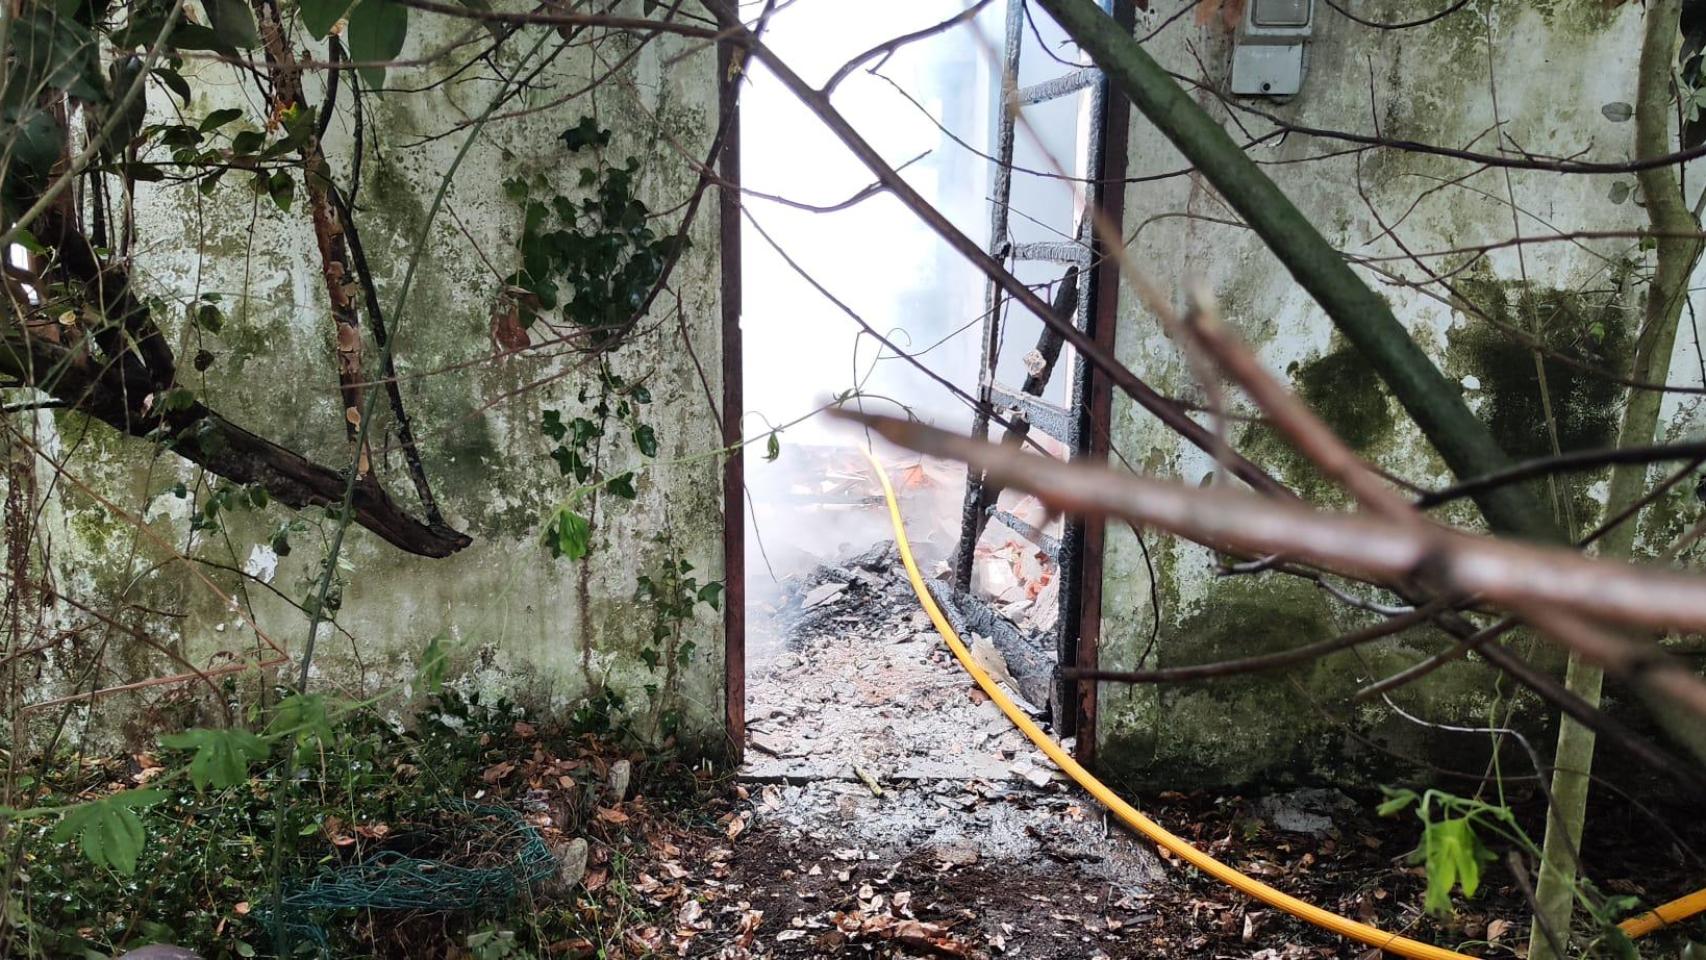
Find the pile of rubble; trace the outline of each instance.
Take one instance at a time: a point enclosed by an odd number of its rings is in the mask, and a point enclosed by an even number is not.
[[[748,664],[747,838],[766,852],[747,855],[730,882],[746,884],[735,894],[765,913],[764,932],[779,918],[785,928],[748,942],[734,936],[726,956],[994,956],[1011,950],[1022,956],[1095,956],[1144,911],[1144,890],[1162,871],[1149,846],[1109,825],[971,680],[954,659],[922,610],[892,541],[882,540],[786,580],[770,606],[773,641],[765,658]],[[1043,704],[1053,658],[1000,611],[1038,599],[1036,593],[985,602],[955,597],[955,615],[974,657],[1019,701]],[[992,876],[1025,877],[1012,890],[989,885]],[[1077,918],[1088,907],[1098,918],[1089,932]],[[940,555],[926,561],[931,574],[946,573]],[[779,870],[785,883],[762,880]]]
[[[778,638],[764,659],[749,665],[748,725],[755,754],[819,772],[857,760],[868,765],[930,770],[959,766],[985,774],[1011,763],[1024,741],[994,706],[973,690],[968,677],[952,659],[921,607],[892,541],[885,540],[785,583],[770,619]],[[979,663],[1037,716],[1044,714],[1054,664],[1052,653],[980,601],[959,597],[950,602],[962,634]],[[945,585],[936,580],[930,588],[946,600]]]

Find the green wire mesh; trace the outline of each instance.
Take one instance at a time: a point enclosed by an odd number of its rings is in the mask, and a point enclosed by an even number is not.
[[[280,899],[283,931],[308,939],[323,949],[328,943],[326,932],[313,918],[316,913],[349,909],[383,910],[460,911],[505,901],[557,870],[557,861],[538,832],[511,809],[456,800],[449,805],[476,818],[486,817],[502,820],[514,829],[506,834],[521,838],[514,858],[499,866],[467,867],[440,860],[414,858],[393,850],[382,851],[358,863],[325,869],[309,879],[287,883]]]

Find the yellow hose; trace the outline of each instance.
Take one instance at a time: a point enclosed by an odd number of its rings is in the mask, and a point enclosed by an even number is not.
[[[1657,907],[1650,911],[1625,920],[1618,925],[1620,930],[1631,938],[1638,938],[1659,929],[1679,922],[1706,911],[1706,889],[1702,889]]]
[[[927,590],[910,549],[899,507],[888,477],[874,454],[867,451],[888,503],[898,550],[917,597],[937,630],[967,672],[1004,713],[1058,767],[1129,826],[1202,871],[1252,897],[1320,927],[1380,949],[1418,960],[1472,960],[1466,955],[1413,940],[1331,913],[1242,874],[1198,849],[1148,819],[1087,771],[1031,721],[975,662]]]
[[[1025,715],[972,658],[927,589],[913,557],[895,494],[885,470],[873,452],[866,453],[882,486],[891,517],[897,547],[916,595],[935,627],[963,667],[1010,720],[1067,775],[1132,828],[1200,870],[1247,895],[1319,927],[1391,953],[1419,960],[1472,960],[1469,956],[1401,936],[1333,913],[1289,895],[1244,874],[1206,854],[1144,816],[1086,770]],[[1632,939],[1706,911],[1706,888],[1622,922],[1618,927]]]

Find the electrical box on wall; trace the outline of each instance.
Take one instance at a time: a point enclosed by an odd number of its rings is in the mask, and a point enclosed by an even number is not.
[[[1314,0],[1248,0],[1235,40],[1231,79],[1231,92],[1236,95],[1277,97],[1295,95],[1301,89],[1306,67],[1308,42],[1312,34]]]

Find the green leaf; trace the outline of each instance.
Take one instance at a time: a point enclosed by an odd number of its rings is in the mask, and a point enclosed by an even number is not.
[[[161,802],[167,795],[161,790],[129,790],[70,808],[54,830],[53,840],[64,843],[75,837],[85,857],[94,865],[109,867],[121,875],[133,874],[146,840],[146,833],[136,810]]]
[[[441,690],[448,668],[448,652],[442,646],[447,634],[441,633],[433,637],[423,652],[417,672],[417,681],[423,690],[430,694],[436,694]]]
[[[216,334],[221,331],[224,321],[224,316],[218,307],[211,303],[204,303],[195,309],[194,322],[198,327],[210,333]]]
[[[199,131],[205,133],[238,119],[242,117],[244,111],[239,108],[226,108],[211,112],[202,120],[198,127]]]
[[[192,93],[190,87],[178,71],[167,68],[158,68],[153,71],[154,76],[187,106],[192,98]]]
[[[25,107],[18,111],[8,107],[0,116],[0,142],[10,146],[10,163],[6,165],[6,172],[13,180],[7,184],[7,196],[16,196],[20,185],[32,191],[46,187],[60,158],[60,150],[65,141],[65,128],[52,113],[32,107]]]
[[[608,479],[605,487],[614,495],[629,500],[634,500],[637,496],[637,492],[634,486],[634,474],[630,471]]]
[[[232,138],[232,153],[241,157],[253,154],[262,148],[265,144],[265,135],[257,131],[246,130],[237,132]]]
[[[567,507],[558,507],[547,527],[544,538],[554,557],[566,557],[571,560],[579,560],[590,552],[590,525],[587,519]]]
[[[601,148],[609,144],[612,137],[611,131],[600,128],[596,120],[589,116],[583,116],[576,126],[566,129],[559,137],[569,151],[576,152],[589,146]]]
[[[286,523],[274,532],[269,541],[269,546],[278,556],[283,557],[289,556],[292,550],[289,540],[290,527]]]
[[[308,756],[316,745],[331,745],[336,739],[323,695],[292,694],[279,701],[267,730],[269,736],[285,736],[293,739],[299,757]]]
[[[191,390],[180,388],[169,391],[160,398],[159,407],[162,412],[176,412],[190,409],[196,402],[195,394]]]
[[[568,428],[562,423],[560,410],[544,410],[542,420],[541,429],[546,436],[555,441],[561,441],[566,434]]]
[[[566,476],[573,474],[577,475],[583,472],[582,463],[578,453],[564,446],[559,445],[553,449],[550,455],[557,463],[561,475]]]
[[[392,0],[361,0],[349,17],[349,51],[351,59],[358,62],[389,61],[395,59],[402,50],[407,33],[409,8]],[[386,71],[383,65],[359,68],[363,83],[370,88],[382,86]]]
[[[1423,859],[1428,881],[1423,905],[1427,911],[1436,915],[1448,915],[1451,911],[1451,890],[1459,885],[1466,897],[1474,897],[1478,889],[1482,862],[1492,857],[1475,832],[1468,816],[1429,823],[1425,828],[1423,838]]]
[[[124,164],[124,169],[131,179],[138,182],[159,182],[165,179],[165,172],[158,167],[151,164],[136,162]]]
[[[573,422],[573,441],[574,445],[583,447],[603,436],[603,429],[598,423],[583,417],[577,417]]]
[[[640,452],[647,457],[656,457],[658,449],[657,441],[654,429],[648,424],[641,424],[634,429],[633,436],[634,441]]]
[[[717,582],[712,582],[706,584],[699,589],[697,596],[699,601],[706,603],[714,609],[720,609],[721,599],[724,589],[724,584]]]
[[[142,130],[146,119],[148,105],[146,84],[139,84],[143,69],[142,58],[132,55],[117,57],[109,66],[109,79],[114,98],[121,97],[133,87],[139,88],[124,110],[113,122],[113,127],[102,147],[106,156],[116,156],[134,141]],[[101,117],[103,124],[113,118]]]
[[[318,109],[314,107],[303,107],[299,105],[292,105],[280,114],[281,123],[286,135],[268,149],[267,154],[271,156],[280,156],[301,148],[317,130]]]
[[[294,194],[294,182],[286,171],[280,170],[272,174],[267,180],[267,191],[280,210],[286,212],[290,210]]]
[[[16,104],[15,97],[30,97],[43,88],[58,89],[86,102],[97,103],[106,101],[107,95],[99,54],[100,45],[88,27],[69,16],[61,15],[50,3],[29,4],[24,15],[12,18],[9,41],[10,51],[15,57],[7,79],[7,101]]]
[[[1397,789],[1382,787],[1388,799],[1377,807],[1377,814],[1383,817],[1395,815],[1411,806],[1420,798],[1415,791],[1407,789]]]
[[[219,41],[231,47],[239,49],[252,49],[259,45],[258,32],[253,12],[246,0],[203,0],[211,28]]]
[[[350,7],[350,0],[300,0],[299,9],[303,24],[316,40],[324,39]]]
[[[18,227],[14,241],[32,254],[43,255],[48,252],[46,247],[26,228]]]
[[[767,448],[765,458],[766,461],[773,462],[778,459],[781,451],[780,448],[779,438],[776,432],[772,431],[769,436],[767,442]]]
[[[169,748],[195,750],[189,769],[191,780],[198,792],[210,785],[219,789],[233,787],[248,780],[248,764],[266,757],[270,751],[265,740],[253,733],[238,729],[193,728],[179,733],[162,736],[159,743]]]

